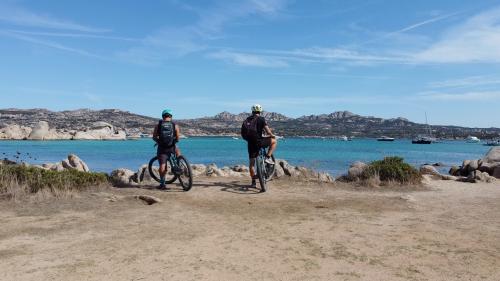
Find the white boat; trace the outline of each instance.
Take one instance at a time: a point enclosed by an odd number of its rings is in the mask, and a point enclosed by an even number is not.
[[[480,141],[480,139],[474,136],[469,136],[466,138],[466,142],[471,143],[479,143]]]
[[[342,141],[348,141],[348,140],[347,136],[340,136],[340,138],[338,138]]]
[[[396,139],[391,137],[386,136],[382,136],[379,138],[377,138],[377,141],[393,141]]]
[[[232,139],[236,140],[240,139],[237,137],[232,137]]]

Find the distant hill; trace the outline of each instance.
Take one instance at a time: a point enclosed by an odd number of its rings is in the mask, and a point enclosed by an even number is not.
[[[398,118],[386,119],[368,116],[362,116],[346,111],[340,111],[327,114],[313,115],[291,118],[281,114],[272,112],[265,112],[264,115],[277,135],[288,136],[314,136],[329,137],[342,135],[360,137],[377,137],[384,135],[395,137],[410,137],[427,132],[427,125],[412,122],[404,118]],[[104,121],[129,132],[137,132],[150,133],[158,119],[116,109],[94,110],[84,109],[56,112],[43,109],[0,109],[0,128],[10,124],[15,124],[32,127],[39,121],[47,121],[52,128],[77,130],[88,128],[93,122]],[[242,122],[250,113],[243,113],[235,114],[227,112],[222,112],[214,116],[192,119],[176,120],[181,125],[183,134],[192,136],[197,135],[238,135]],[[470,128],[455,126],[447,126],[433,125],[431,128],[434,136],[442,138],[464,138],[470,135],[486,138],[500,137],[500,128]]]

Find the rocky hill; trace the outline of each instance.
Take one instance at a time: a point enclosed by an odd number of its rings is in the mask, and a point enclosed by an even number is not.
[[[377,137],[384,135],[401,138],[402,137],[410,137],[427,132],[427,125],[415,123],[403,118],[386,119],[368,116],[362,116],[346,111],[339,111],[328,114],[312,115],[295,118],[290,118],[281,114],[272,112],[265,112],[264,115],[277,135],[288,136],[311,136],[330,137],[342,135],[360,137]],[[123,130],[129,135],[151,132],[158,119],[115,109],[100,110],[96,111],[87,109],[55,112],[44,109],[0,109],[0,129],[9,125],[16,125],[33,128],[41,121],[46,121],[52,129],[67,131],[85,131],[96,126],[96,122],[103,121],[114,126],[113,130]],[[176,120],[182,127],[183,134],[191,136],[216,135],[239,135],[241,123],[250,113],[233,114],[226,111],[213,116],[193,119]],[[441,138],[464,138],[471,135],[486,139],[500,136],[500,128],[468,128],[456,126],[445,126],[433,125],[431,128],[434,136]]]

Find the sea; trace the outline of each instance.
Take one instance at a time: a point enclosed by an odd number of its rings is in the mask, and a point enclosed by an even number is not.
[[[426,163],[441,163],[440,171],[446,172],[453,165],[460,165],[464,159],[481,159],[490,148],[479,143],[468,143],[464,141],[446,141],[430,144],[412,144],[410,139],[402,139],[391,142],[381,142],[374,139],[355,139],[351,141],[342,141],[333,139],[311,138],[285,138],[279,140],[278,147],[275,153],[276,158],[287,160],[291,165],[298,165],[329,173],[336,176],[346,173],[350,164],[356,161],[368,162],[381,159],[388,156],[397,156],[404,157],[405,161],[416,167]],[[86,162],[92,171],[109,172],[118,168],[127,168],[135,171],[142,165],[147,163],[157,152],[151,139],[121,141],[34,141],[24,140],[20,141],[8,140],[0,141],[0,157],[34,164],[51,163],[58,162],[66,158],[68,154],[73,153],[77,155]],[[182,152],[192,164],[208,164],[215,163],[218,167],[242,164],[248,165],[246,141],[229,137],[191,137],[183,140],[178,144]]]

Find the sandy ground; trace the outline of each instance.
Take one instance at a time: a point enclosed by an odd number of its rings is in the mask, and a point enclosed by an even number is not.
[[[401,190],[395,191],[351,188],[342,184],[318,186],[314,184],[283,182],[273,182],[267,193],[260,194],[240,189],[242,179],[197,179],[197,185],[189,192],[149,190],[132,188],[107,190],[97,193],[82,193],[75,198],[47,200],[35,203],[0,202],[0,280],[475,280],[500,280],[500,180],[492,184],[471,184],[441,181],[434,181],[427,189],[416,191]],[[149,206],[135,199],[119,199],[122,195],[149,194],[161,198],[163,202]]]

